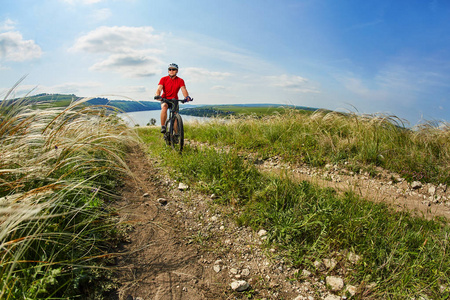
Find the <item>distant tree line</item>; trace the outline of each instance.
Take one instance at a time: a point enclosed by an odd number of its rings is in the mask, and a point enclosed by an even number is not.
[[[212,108],[202,107],[198,107],[200,108],[186,108],[180,111],[182,114],[194,116],[203,117],[212,117],[223,116],[234,115],[235,113],[231,111],[220,110],[216,110]]]

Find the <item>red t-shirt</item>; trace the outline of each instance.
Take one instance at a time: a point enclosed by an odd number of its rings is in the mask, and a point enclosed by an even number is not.
[[[178,99],[178,93],[181,87],[185,86],[184,80],[178,77],[177,76],[172,79],[170,76],[166,76],[161,78],[159,84],[157,85],[162,85],[163,87],[163,91],[162,98],[171,99]]]

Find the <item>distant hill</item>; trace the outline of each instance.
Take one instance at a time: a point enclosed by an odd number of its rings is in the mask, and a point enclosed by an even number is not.
[[[22,101],[29,104],[34,105],[41,108],[52,107],[65,107],[69,105],[73,102],[83,99],[83,97],[80,97],[73,94],[44,94],[46,93],[27,97],[24,99],[20,98],[8,100],[4,100],[3,104],[7,107],[11,103],[18,101]],[[160,103],[156,102],[143,101],[119,100],[110,100],[106,98],[96,97],[91,99],[86,103],[93,105],[107,105],[118,109],[125,112],[143,111],[152,110],[156,110],[160,109]]]
[[[106,98],[94,98],[88,101],[88,102],[94,105],[106,105],[115,107],[122,111],[126,112],[143,111],[154,110],[158,110],[162,107],[159,102],[140,101],[122,100],[110,100]]]
[[[200,105],[185,104],[181,109],[184,115],[188,115],[206,117],[253,114],[258,115],[265,115],[270,114],[276,111],[282,112],[287,108],[293,108],[308,111],[316,111],[317,108],[306,107],[302,106],[293,106],[277,104],[258,103],[254,104],[240,104],[218,105]],[[3,107],[7,107],[11,103],[15,101],[22,101],[40,108],[55,107],[65,107],[76,101],[84,98],[71,94],[48,94],[44,93],[27,97],[24,99],[20,98],[8,100],[3,100]],[[87,105],[105,105],[116,108],[121,111],[128,112],[156,110],[160,110],[160,103],[155,101],[112,100],[101,97],[95,97],[86,102]]]

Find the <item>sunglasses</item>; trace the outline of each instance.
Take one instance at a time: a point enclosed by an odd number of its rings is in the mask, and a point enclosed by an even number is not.
[[[177,71],[179,69],[169,68],[171,69],[167,69],[170,71]]]

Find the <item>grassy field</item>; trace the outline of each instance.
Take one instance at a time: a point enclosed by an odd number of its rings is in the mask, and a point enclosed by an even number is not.
[[[338,164],[356,171],[365,169],[374,175],[378,167],[396,171],[409,180],[449,184],[449,125],[428,123],[413,129],[404,128],[399,120],[393,117],[348,115],[322,112],[309,113],[284,109],[279,112],[230,120],[226,123],[219,122],[186,125],[186,136],[219,148],[230,145],[231,152],[219,151],[212,147],[202,150],[186,146],[183,156],[175,154],[163,160],[174,178],[186,181],[199,192],[218,195],[217,204],[235,207],[239,213],[235,218],[238,224],[268,231],[268,246],[275,244],[294,267],[311,269],[315,259],[335,258],[344,269],[345,280],[360,287],[358,297],[366,299],[403,299],[407,298],[444,299],[449,298],[450,264],[448,253],[450,230],[447,220],[426,220],[390,210],[386,206],[361,199],[350,193],[339,195],[332,189],[323,189],[306,182],[296,183],[283,176],[273,176],[260,173],[242,153],[251,153],[259,159],[277,155],[289,162],[322,166],[327,163]],[[107,115],[102,107],[83,105],[83,100],[58,108],[29,104],[25,99],[6,106],[7,102],[0,102],[0,299],[72,299],[82,295],[87,298],[101,299],[105,293],[114,288],[107,266],[114,246],[122,235],[109,205],[115,198],[113,191],[120,185],[121,175],[129,172],[124,160],[128,148],[143,140],[147,145],[149,155],[159,156],[166,151],[157,127],[135,129],[140,137],[114,117]],[[355,253],[362,258],[355,266],[344,257],[349,253]]]
[[[188,131],[189,137],[199,141],[215,144],[220,146],[229,145],[239,150],[257,153],[263,158],[276,155],[281,156],[288,161],[296,163],[305,163],[315,166],[323,166],[328,163],[341,165],[356,172],[362,169],[374,175],[377,166],[398,173],[409,181],[419,180],[423,182],[441,183],[450,185],[450,124],[424,124],[413,129],[405,128],[401,120],[391,116],[359,116],[352,114],[346,114],[318,111],[314,113],[288,109],[282,113],[278,113],[267,116],[262,119],[250,117],[246,120],[238,119],[227,124],[215,123],[194,126]]]
[[[114,118],[107,117],[102,108],[91,106],[87,108],[82,105],[83,100],[58,108],[50,108],[24,100],[13,103],[0,102],[0,267],[0,299],[74,299],[83,295],[84,299],[101,299],[103,294],[114,287],[113,281],[108,278],[109,270],[104,268],[109,262],[111,250],[121,236],[108,205],[114,198],[112,191],[116,188],[120,175],[129,172],[123,160],[127,147],[136,143],[136,136]]]
[[[232,105],[223,105],[219,106],[213,106],[214,109],[233,112],[236,115],[245,115],[264,116],[271,115],[275,113],[280,113],[285,112],[286,108],[282,106],[256,107],[244,107]]]
[[[306,182],[297,183],[284,176],[273,176],[260,173],[249,160],[242,157],[242,153],[252,152],[261,158],[276,155],[293,162],[305,162],[319,167],[329,162],[341,164],[356,170],[363,168],[375,172],[374,166],[379,166],[399,172],[410,180],[449,184],[449,124],[442,124],[438,127],[427,124],[413,130],[402,127],[398,120],[392,117],[347,115],[319,112],[312,114],[303,114],[296,111],[286,111],[282,114],[260,118],[239,119],[226,123],[217,122],[188,125],[185,131],[187,137],[221,148],[229,146],[230,151],[218,151],[211,147],[203,149],[186,147],[182,156],[164,156],[164,161],[175,179],[186,181],[199,191],[209,195],[213,193],[219,196],[216,202],[221,205],[234,206],[237,210],[236,222],[241,225],[268,231],[268,247],[275,246],[283,251],[285,260],[297,268],[315,270],[313,264],[316,259],[334,258],[342,268],[345,281],[359,287],[356,299],[447,299],[450,295],[450,259],[448,255],[450,231],[448,220],[427,220],[415,217],[406,212],[396,212],[382,204],[378,204],[362,199],[351,193],[339,195],[331,188],[324,189]],[[157,128],[140,128],[139,134],[148,147],[150,155],[158,157],[166,151]],[[350,253],[356,253],[361,259],[355,266],[346,257]],[[315,276],[324,276],[318,271]]]
[[[260,117],[268,116],[279,113],[284,113],[289,107],[285,105],[266,105],[256,106],[234,105],[207,105],[193,108],[183,109],[182,114],[198,116],[213,117],[217,116],[224,117],[229,117],[231,116],[240,118],[241,117],[249,116],[261,118]],[[316,109],[304,107],[299,107],[297,110],[302,113],[309,114],[316,110]]]

